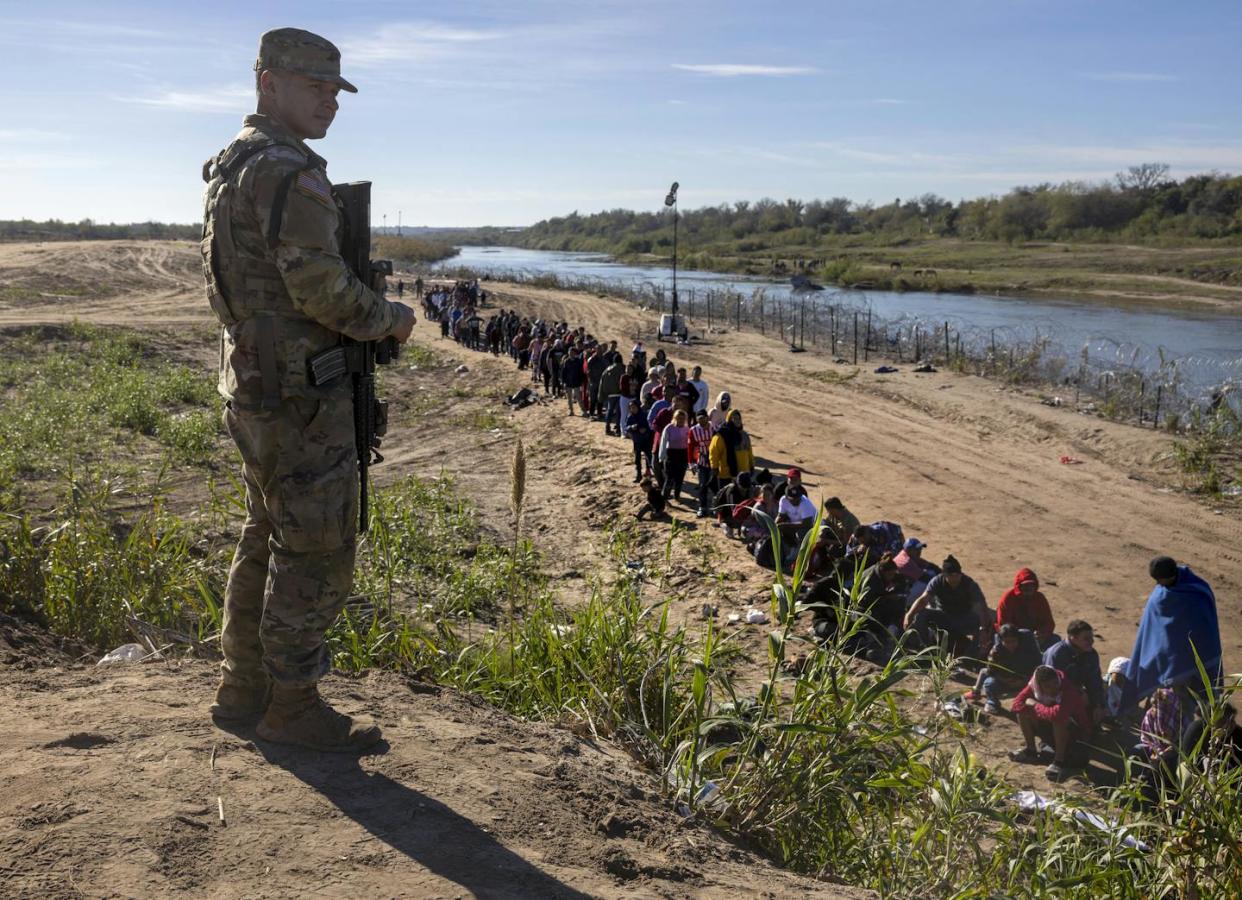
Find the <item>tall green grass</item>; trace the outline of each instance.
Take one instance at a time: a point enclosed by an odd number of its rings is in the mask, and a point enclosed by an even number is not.
[[[195,525],[166,511],[159,487],[132,492],[123,482],[71,471],[65,478],[61,503],[40,517],[45,523],[37,525],[25,510],[0,513],[0,607],[41,620],[55,631],[105,649],[142,636],[141,623],[201,641],[218,632],[221,619],[220,602],[226,559],[224,550],[204,543]]]
[[[1097,796],[1079,795],[1055,813],[1025,813],[1015,804],[1015,788],[969,753],[960,726],[938,715],[919,721],[909,712],[910,680],[934,674],[922,684],[942,685],[948,663],[931,653],[895,656],[882,668],[855,663],[844,648],[867,620],[856,613],[860,584],[840,598],[835,613],[847,625],[829,645],[815,644],[798,630],[803,611],[797,603],[810,545],[802,544],[791,579],[779,574],[773,584],[766,676],[755,693],[741,690],[732,670],[738,656],[734,642],[708,621],[699,632],[673,621],[667,601],[644,601],[640,576],[627,573],[606,586],[597,583],[584,603],[566,611],[544,589],[531,594],[512,628],[449,627],[440,617],[377,612],[363,631],[354,620],[337,634],[359,636],[341,644],[337,665],[391,664],[470,691],[518,715],[551,720],[620,741],[667,781],[670,799],[745,837],[791,869],[863,885],[893,896],[1178,896],[1192,884],[1205,896],[1232,896],[1242,889],[1237,823],[1242,822],[1242,776],[1219,765],[1184,764],[1163,803],[1147,805],[1133,783]],[[1073,817],[1084,803],[1127,830],[1100,830]],[[797,650],[806,653],[807,665],[797,674],[782,665]],[[609,544],[619,558],[634,552],[623,535]],[[362,659],[348,653],[369,646]]]

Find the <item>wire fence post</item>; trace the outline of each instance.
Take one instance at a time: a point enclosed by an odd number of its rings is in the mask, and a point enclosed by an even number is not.
[[[948,366],[951,362],[949,334],[949,326],[946,320],[944,324],[944,335],[945,357],[945,365]]]
[[[859,334],[858,327],[858,312],[855,310],[853,318],[853,364],[857,365],[858,359],[858,338]]]
[[[738,294],[735,301],[735,330],[740,332],[741,324],[741,295]]]
[[[1157,387],[1155,407],[1153,418],[1153,429],[1158,428],[1163,388],[1162,384]]]
[[[836,310],[836,306],[830,306],[830,319],[831,341],[831,355],[835,358],[837,354],[837,331]]]

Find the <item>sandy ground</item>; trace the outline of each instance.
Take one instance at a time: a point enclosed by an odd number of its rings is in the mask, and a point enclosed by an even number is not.
[[[472,697],[378,673],[356,681],[331,677],[325,687],[348,711],[366,710],[384,726],[388,747],[362,758],[306,752],[255,742],[249,729],[222,732],[203,716],[203,702],[215,683],[215,667],[205,662],[153,663],[114,668],[0,668],[0,756],[0,892],[6,897],[161,897],[178,892],[207,897],[723,897],[864,897],[868,893],[789,875],[669,808],[654,777],[640,771],[618,748],[551,727],[515,720]],[[6,654],[5,629],[0,626],[0,658]]]
[[[1242,640],[1242,515],[1236,506],[1216,506],[1180,491],[1167,435],[1039,404],[1037,395],[954,373],[876,375],[841,365],[811,353],[793,356],[781,344],[758,335],[723,333],[691,348],[664,345],[677,364],[702,365],[712,393],[728,389],[743,412],[762,466],[803,468],[813,497],[839,495],[864,522],[889,518],[928,543],[932,559],[954,553],[994,604],[1021,565],[1038,571],[1060,626],[1079,616],[1095,625],[1101,658],[1128,654],[1150,580],[1145,571],[1150,556],[1169,552],[1207,578],[1217,591],[1227,666],[1237,667]],[[581,597],[590,578],[605,571],[609,535],[637,506],[626,442],[604,436],[602,425],[567,416],[559,402],[510,413],[500,401],[528,378],[505,357],[493,359],[439,339],[435,325],[421,320],[412,340],[437,352],[444,364],[415,371],[401,364],[383,379],[394,405],[394,423],[376,479],[451,471],[497,533],[507,534],[508,463],[516,434],[522,436],[530,456],[526,530],[545,557],[565,603]],[[0,326],[80,319],[142,327],[205,326],[209,320],[198,283],[196,247],[184,244],[122,244],[0,246],[0,285],[34,283],[49,264],[72,276],[54,297],[0,303]],[[720,616],[766,600],[770,576],[749,562],[744,549],[682,507],[673,508],[683,527],[670,543],[668,524],[644,524],[637,529],[631,554],[646,561],[650,598],[672,595],[678,615],[692,621],[705,601],[720,605]],[[655,316],[609,298],[491,284],[498,305],[582,324],[628,349],[637,333],[650,343]],[[1037,769],[1012,770],[1002,752],[1018,743],[1016,725],[1002,720],[973,728],[963,738],[985,761],[1008,771],[1016,782],[1048,789]],[[85,676],[50,676],[41,703],[73,686],[137,730],[156,727]],[[199,748],[224,739],[204,722],[208,676],[182,683],[184,728],[204,730]],[[0,708],[27,754],[44,744],[22,719],[28,704],[15,704],[6,690]],[[83,776],[80,768],[40,782],[36,773],[22,788],[36,803]],[[763,628],[739,628],[736,636],[755,668],[764,662]],[[11,817],[0,828],[2,847],[22,832]],[[476,427],[471,417],[491,412],[501,427]],[[403,731],[393,752],[418,754]],[[166,690],[155,675],[142,675],[143,690]],[[574,887],[594,893],[598,884],[564,875]],[[424,871],[427,861],[406,854],[408,872]],[[112,292],[88,289],[100,279],[122,285]],[[199,357],[210,366],[215,347],[204,346]],[[1082,459],[1082,465],[1060,465],[1062,454]],[[404,700],[412,709],[425,703],[421,696]],[[306,802],[325,800],[309,789]],[[470,371],[453,374],[459,361]]]

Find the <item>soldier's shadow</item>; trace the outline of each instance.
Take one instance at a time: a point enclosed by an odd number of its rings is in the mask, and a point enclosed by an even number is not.
[[[477,897],[586,898],[590,896],[572,888],[513,852],[470,820],[441,802],[378,772],[365,770],[357,757],[300,750],[268,744],[258,739],[254,745],[270,764],[280,766],[320,793],[348,817],[378,839],[440,877],[456,883]],[[386,742],[380,744],[372,755],[386,754],[388,748]]]

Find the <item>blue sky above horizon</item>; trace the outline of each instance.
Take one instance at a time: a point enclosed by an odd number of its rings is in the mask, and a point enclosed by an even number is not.
[[[1177,176],[1212,170],[1242,172],[1242,119],[1239,115],[1242,3],[1207,0],[1180,7],[1137,0],[944,0],[940,2],[808,0],[775,4],[590,0],[467,0],[440,4],[369,0],[350,3],[213,3],[210,8],[158,2],[0,2],[0,70],[6,119],[0,126],[0,218],[195,221],[200,217],[200,163],[228,142],[254,104],[251,67],[262,31],[291,24],[321,33],[342,47],[344,73],[361,91],[345,95],[333,130],[314,148],[329,160],[332,180],[372,180],[375,223],[418,225],[520,225],[576,210],[659,209],[669,182],[679,180],[684,209],[739,200],[833,197],[880,203],[933,191],[952,200],[1004,192],[1018,184],[1104,179],[1131,164],[1167,161]]]

